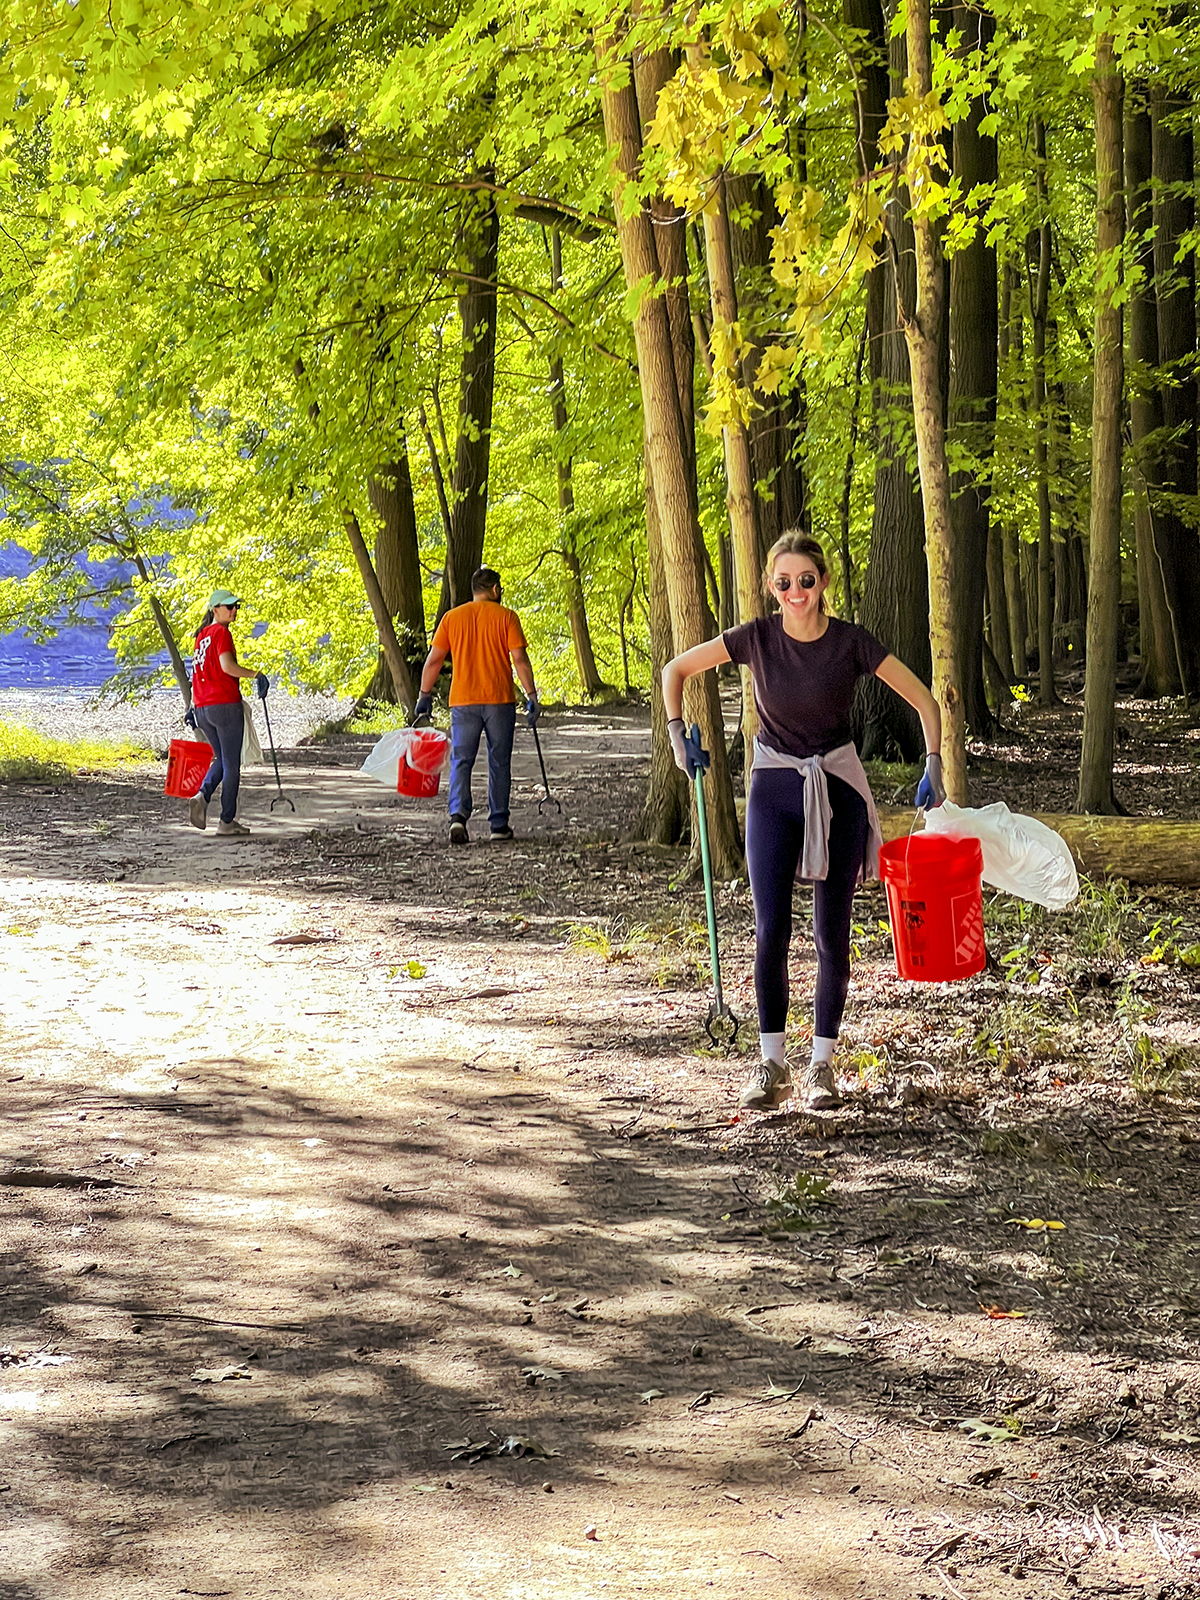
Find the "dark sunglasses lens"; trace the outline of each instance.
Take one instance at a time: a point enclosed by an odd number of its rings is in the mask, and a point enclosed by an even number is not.
[[[791,581],[790,577],[783,576],[773,580],[773,585],[777,592],[785,593],[791,588]]]
[[[815,587],[817,580],[816,575],[809,572],[801,574],[798,581],[801,587],[806,590],[810,590]]]

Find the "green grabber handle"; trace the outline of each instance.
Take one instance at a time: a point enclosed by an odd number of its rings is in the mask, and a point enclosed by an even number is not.
[[[721,979],[712,870],[703,785],[703,770],[698,768],[694,778],[706,904],[710,951],[710,960],[714,989],[714,998],[705,1024],[708,1035],[714,1046],[720,1043],[712,1027],[718,1019],[725,1018],[732,1024],[732,1031],[726,1043],[732,1048],[740,1025],[738,1019],[725,1002]],[[700,741],[699,724],[692,724],[691,737],[698,745]]]

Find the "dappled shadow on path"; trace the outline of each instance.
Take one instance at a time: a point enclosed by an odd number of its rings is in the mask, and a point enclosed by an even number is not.
[[[14,1107],[8,1138],[23,1148],[52,1130],[56,1164],[116,1179],[111,1190],[0,1189],[9,1254],[3,1291],[13,1353],[5,1385],[29,1398],[8,1428],[11,1526],[37,1555],[30,1580],[4,1571],[12,1598],[137,1594],[182,1573],[201,1542],[205,1570],[233,1583],[299,1556],[324,1575],[346,1560],[373,1562],[401,1528],[417,1594],[439,1592],[437,1525],[454,1530],[456,1584],[475,1583],[460,1555],[501,1510],[537,1540],[560,1539],[556,1518],[647,1494],[694,1524],[698,1496],[764,1503],[739,1539],[763,1540],[762,1516],[846,1517],[895,1493],[956,1517],[968,1500],[1009,1506],[1027,1555],[1038,1519],[1089,1514],[1173,1521],[1196,1512],[1194,1479],[1162,1436],[1189,1429],[1199,1396],[1181,1360],[1189,1348],[1189,1308],[1164,1316],[1158,1270],[1136,1229],[1097,1250],[1123,1197],[1102,1183],[1073,1183],[1067,1257],[1049,1235],[1017,1241],[992,1203],[1000,1182],[1024,1202],[1052,1197],[1034,1174],[954,1158],[938,1139],[896,1129],[894,1153],[796,1118],[764,1133],[764,1154],[830,1171],[835,1208],[816,1208],[790,1236],[764,1238],[759,1194],[712,1144],[659,1111],[648,1133],[634,1103],[601,1104],[564,1083],[439,1059],[396,1059],[364,1096],[307,1092],[273,1063],[239,1059],[197,1067],[180,1097],[114,1094],[81,1082]],[[1193,1238],[1189,1175],[1164,1170],[1161,1195],[1180,1242]],[[1024,1322],[983,1319],[980,1299],[1031,1310]],[[1086,1262],[1089,1318],[1062,1267]],[[727,1538],[706,1545],[705,1584],[733,1549]],[[963,1422],[1012,1435],[995,1446],[961,1430]],[[204,1542],[214,1519],[229,1534],[225,1549]],[[996,1462],[995,1482],[971,1487],[971,1474]],[[1071,1380],[1070,1361],[1092,1367],[1090,1385]],[[1161,1340],[1125,1336],[1159,1319]],[[490,1454],[515,1437],[522,1455]]]

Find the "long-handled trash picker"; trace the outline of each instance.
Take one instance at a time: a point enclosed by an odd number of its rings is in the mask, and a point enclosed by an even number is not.
[[[259,674],[255,681],[256,692],[261,701],[268,735],[269,744],[277,785],[277,796],[272,799],[269,809],[273,812],[275,804],[282,802],[287,803],[292,811],[296,812],[294,802],[283,794],[276,752],[270,722],[266,696],[269,684],[264,674]]]
[[[560,816],[562,812],[561,803],[550,793],[544,760],[541,747],[536,720],[529,724],[534,736],[545,793],[543,798],[539,800],[538,807],[539,815],[543,813],[543,808],[546,803],[553,803],[557,811]]]
[[[697,765],[694,774],[698,826],[704,879],[711,965],[714,993],[705,1024],[705,1030],[714,1046],[724,1043],[728,1048],[733,1048],[741,1022],[725,1001],[722,988],[711,861],[703,785],[703,766]],[[716,1025],[722,1021],[731,1029],[723,1041],[717,1036]],[[692,724],[691,739],[698,748],[701,738],[699,724]]]

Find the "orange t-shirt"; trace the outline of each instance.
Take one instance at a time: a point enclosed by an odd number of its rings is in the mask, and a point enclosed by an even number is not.
[[[447,650],[452,659],[452,675],[449,705],[480,705],[513,703],[515,699],[510,652],[527,647],[518,614],[495,601],[473,600],[445,612],[432,639],[432,647]]]

